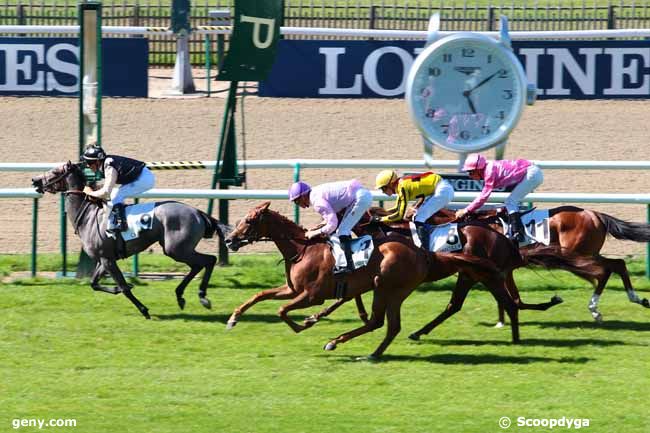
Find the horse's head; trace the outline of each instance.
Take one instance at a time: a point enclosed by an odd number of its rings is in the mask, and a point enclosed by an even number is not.
[[[259,240],[264,237],[268,236],[268,230],[265,218],[269,213],[270,200],[251,209],[243,219],[238,222],[233,230],[226,240],[227,247],[233,251],[236,251],[243,246],[247,245]]]
[[[53,194],[59,192],[67,191],[72,187],[72,183],[82,183],[74,186],[81,188],[83,185],[83,173],[78,165],[68,161],[68,162],[60,166],[54,168],[42,175],[36,176],[32,178],[32,184],[36,191],[40,193],[48,192]],[[77,182],[72,182],[67,178],[72,174],[77,174]]]

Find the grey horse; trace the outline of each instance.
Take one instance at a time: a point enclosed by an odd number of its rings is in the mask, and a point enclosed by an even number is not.
[[[138,309],[145,318],[150,318],[147,308],[131,293],[132,285],[127,283],[116,261],[142,251],[157,241],[161,245],[165,254],[176,261],[184,263],[190,267],[190,271],[183,279],[176,289],[176,296],[179,307],[183,310],[185,303],[183,294],[187,285],[201,270],[205,269],[198,292],[199,300],[204,307],[211,308],[211,303],[206,294],[207,288],[216,260],[215,256],[199,253],[195,249],[201,238],[211,238],[216,232],[222,241],[231,229],[203,212],[187,205],[175,201],[156,202],[153,213],[153,222],[150,230],[142,231],[139,237],[126,242],[119,254],[117,241],[105,234],[106,216],[100,202],[93,200],[82,192],[86,181],[80,164],[69,162],[42,175],[32,178],[32,184],[38,192],[63,193],[65,197],[65,209],[76,233],[80,236],[83,248],[88,255],[97,262],[91,281],[91,287],[95,290],[113,294],[123,293]],[[107,272],[117,284],[117,287],[105,287],[100,284],[100,279]]]

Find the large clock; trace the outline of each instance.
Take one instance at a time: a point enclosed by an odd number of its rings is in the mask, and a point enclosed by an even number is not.
[[[408,76],[405,95],[412,118],[426,140],[447,150],[460,153],[467,153],[483,150],[504,142],[519,120],[530,93],[525,73],[519,61],[508,45],[479,33],[457,33],[434,42],[421,52],[414,62]]]

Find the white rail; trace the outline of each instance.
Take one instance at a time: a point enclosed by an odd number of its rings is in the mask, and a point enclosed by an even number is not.
[[[265,200],[288,200],[288,194],[286,190],[223,190],[201,189],[153,189],[136,197],[146,199],[230,199]],[[632,204],[650,204],[650,194],[619,194],[597,193],[533,193],[526,196],[525,201],[540,203],[609,203]],[[43,196],[31,188],[11,188],[7,189],[0,189],[0,198],[38,198]],[[470,202],[477,196],[478,192],[454,192],[454,202]],[[377,201],[389,201],[396,200],[395,196],[390,197],[378,191],[372,191],[373,199]],[[510,193],[493,193],[488,202],[501,203]]]
[[[281,27],[280,34],[286,35],[327,36],[377,38],[408,39],[427,40],[428,31],[363,29],[345,28],[289,27]],[[615,30],[536,31],[516,31],[510,32],[510,37],[514,40],[547,39],[612,38],[627,38],[650,37],[650,29],[617,29]],[[0,33],[23,34],[75,34],[79,32],[79,26],[51,26],[29,25],[2,25],[0,29]],[[107,34],[154,35],[171,37],[175,34],[166,27],[102,26],[102,33]],[[229,26],[199,26],[192,30],[197,34],[230,34],[233,28]],[[499,32],[493,31],[491,32],[477,32],[493,38],[498,37]],[[438,35],[442,37],[456,33],[451,31],[440,31]]]
[[[371,160],[337,159],[328,160],[318,159],[292,159],[288,160],[238,160],[238,166],[254,169],[299,168],[386,168],[413,169],[424,169],[428,168],[457,170],[459,164],[458,160],[437,160],[431,167],[427,167],[423,160]],[[645,170],[650,169],[650,161],[533,161],[543,169],[582,169],[605,170]],[[217,161],[169,161],[148,163],[151,168],[160,170],[171,169],[214,169]],[[0,162],[0,171],[29,172],[46,171],[63,164],[63,162],[49,163],[30,163]]]

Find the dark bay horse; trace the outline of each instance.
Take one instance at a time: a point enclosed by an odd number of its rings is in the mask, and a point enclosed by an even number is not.
[[[595,277],[596,286],[588,306],[592,316],[596,321],[602,321],[602,315],[598,308],[599,299],[611,274],[615,273],[619,275],[623,283],[629,300],[650,309],[650,302],[645,298],[640,298],[632,286],[627,268],[624,260],[604,257],[600,253],[608,234],[619,240],[626,240],[638,242],[650,242],[650,224],[624,221],[611,216],[604,213],[572,206],[563,206],[549,209],[550,244],[559,246],[561,255],[579,255],[590,257],[595,261],[595,265],[601,268]],[[502,227],[496,210],[488,210],[469,215],[468,218],[475,219],[488,223],[497,230],[502,231]],[[450,210],[444,209],[428,220],[429,224],[439,224],[455,220],[455,213]],[[540,246],[532,245],[521,250],[533,250]],[[500,309],[499,320],[503,322],[503,313]],[[584,278],[584,274],[575,274]]]
[[[483,282],[498,301],[504,304],[512,322],[512,341],[519,342],[517,307],[508,294],[501,274],[490,260],[453,253],[447,254],[426,253],[402,235],[389,236],[375,240],[375,248],[366,266],[355,271],[346,277],[347,289],[343,295],[343,300],[348,300],[374,289],[371,318],[364,325],[331,341],[324,348],[332,351],[337,345],[355,337],[382,327],[385,317],[388,324],[386,337],[370,357],[378,358],[400,331],[400,311],[402,303],[411,292],[423,282],[438,280],[460,272],[469,280]],[[268,299],[291,299],[279,309],[279,315],[292,330],[299,332],[312,326],[313,322],[297,323],[287,316],[290,311],[321,304],[327,299],[337,299],[336,278],[332,272],[334,259],[329,246],[324,239],[307,240],[303,228],[276,212],[269,209],[270,202],[266,202],[252,209],[237,225],[226,241],[231,250],[237,251],[240,247],[257,241],[268,240],[273,241],[281,253],[285,263],[286,285],[277,288],[259,292],[235,310],[228,322],[229,329],[235,325],[240,316],[255,303]]]
[[[90,257],[98,262],[91,279],[91,287],[95,290],[113,294],[123,293],[138,309],[145,318],[150,319],[148,310],[133,294],[116,262],[119,258],[115,239],[106,236],[106,216],[100,202],[91,199],[82,192],[86,181],[80,165],[69,162],[31,180],[34,186],[39,193],[45,192],[65,194],[65,207],[67,215],[77,233],[81,239],[83,248]],[[177,303],[182,310],[185,304],[183,294],[187,285],[201,270],[205,269],[198,293],[201,304],[208,309],[212,306],[206,295],[208,283],[216,261],[214,256],[199,253],[194,249],[202,238],[210,238],[216,233],[223,240],[230,228],[204,213],[194,208],[178,202],[168,201],[155,203],[152,229],[141,231],[139,237],[126,242],[124,256],[128,257],[144,250],[157,241],[161,245],[165,254],[175,260],[187,264],[191,270],[183,279],[176,289]],[[106,271],[118,285],[112,288],[101,286],[100,279]]]

